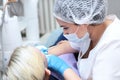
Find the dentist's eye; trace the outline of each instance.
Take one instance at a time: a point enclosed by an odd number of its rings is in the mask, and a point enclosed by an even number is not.
[[[67,30],[69,28],[67,27],[63,27],[64,30]]]
[[[61,26],[60,27],[64,29],[62,30],[66,30],[70,28],[69,27]]]

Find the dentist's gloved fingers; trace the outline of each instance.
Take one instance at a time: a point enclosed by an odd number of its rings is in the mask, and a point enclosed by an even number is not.
[[[48,48],[43,45],[35,45],[36,48],[40,50],[43,54],[48,55]]]
[[[48,63],[48,68],[49,68],[58,72],[63,75],[64,71],[69,68],[71,68],[66,64],[68,63],[66,63],[61,59],[58,57],[54,55],[46,55]]]

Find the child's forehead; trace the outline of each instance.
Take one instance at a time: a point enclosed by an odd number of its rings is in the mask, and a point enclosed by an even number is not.
[[[43,59],[45,66],[46,68],[47,66],[47,60],[45,55],[38,49],[34,47],[32,47],[36,53],[38,53]]]

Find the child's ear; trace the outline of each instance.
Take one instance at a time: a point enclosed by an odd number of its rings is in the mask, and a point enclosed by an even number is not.
[[[49,80],[49,79],[51,72],[50,70],[46,68],[45,71],[45,76],[44,80]]]

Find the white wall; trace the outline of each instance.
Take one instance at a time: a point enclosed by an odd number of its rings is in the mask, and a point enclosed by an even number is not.
[[[120,19],[120,0],[108,0],[108,14],[116,14]]]

